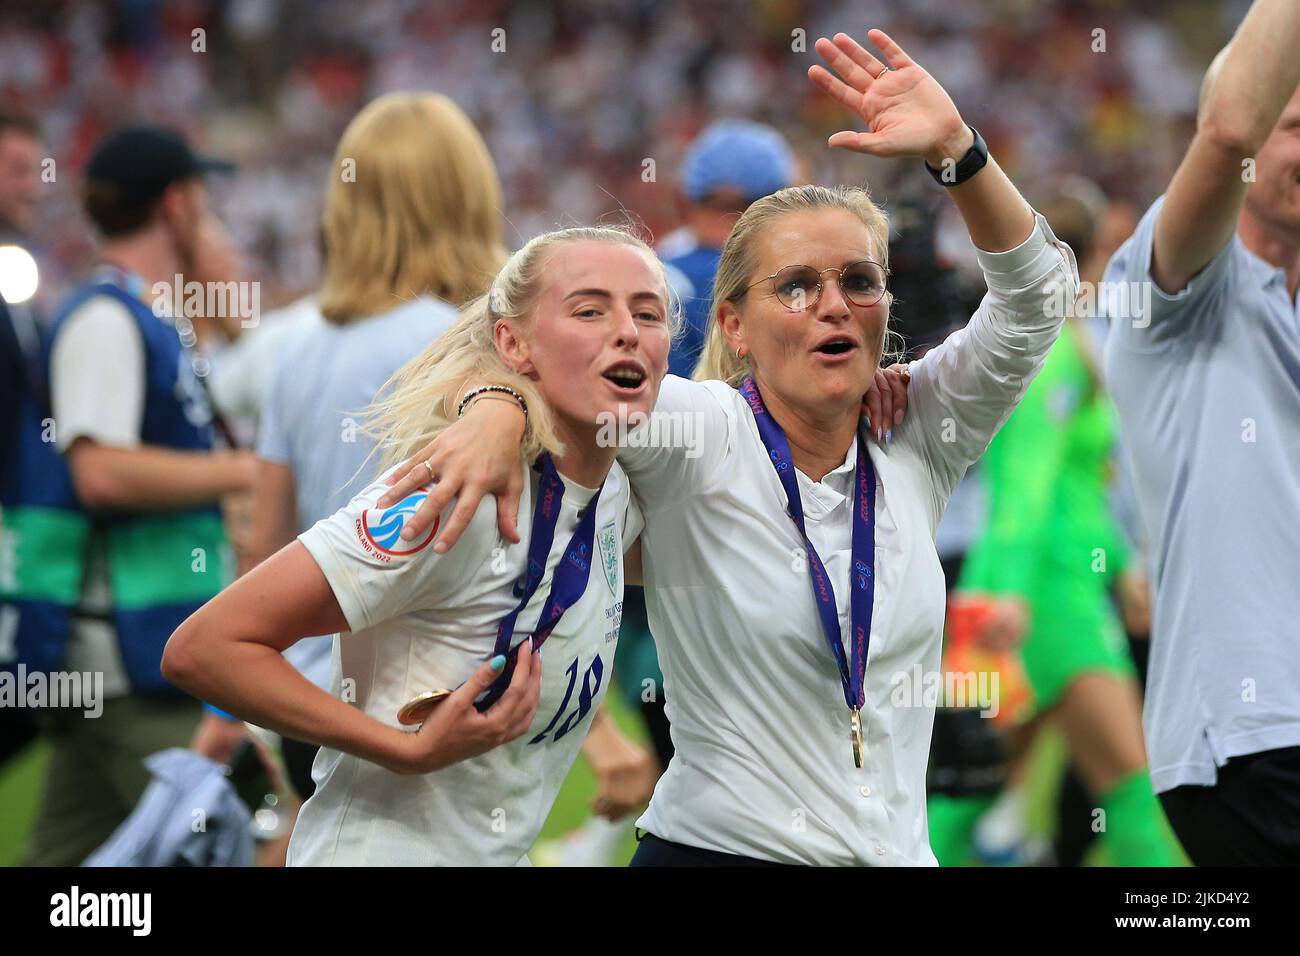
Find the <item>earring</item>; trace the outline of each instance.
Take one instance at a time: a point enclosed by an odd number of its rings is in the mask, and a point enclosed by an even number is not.
[[[738,361],[743,360],[742,347],[737,347],[736,352],[736,357]]]

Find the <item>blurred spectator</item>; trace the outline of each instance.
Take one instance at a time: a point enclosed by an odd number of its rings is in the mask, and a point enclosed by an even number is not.
[[[0,111],[0,363],[0,483],[15,479],[12,468],[18,451],[19,426],[25,405],[35,402],[43,387],[43,375],[39,370],[41,355],[41,324],[36,303],[40,290],[41,268],[29,245],[38,214],[40,135],[38,124],[26,117]],[[30,712],[20,708],[0,707],[0,768],[35,739],[38,729]],[[0,620],[0,667],[12,666],[11,620]],[[0,593],[8,592],[10,572],[4,541],[0,540]],[[0,513],[0,539],[6,534]]]
[[[33,237],[40,221],[42,135],[39,126],[30,116],[0,111],[0,296],[4,296],[10,311],[13,331],[26,362],[39,363],[43,316],[57,291],[57,284],[50,281],[50,259]]]
[[[332,175],[326,195],[323,231],[327,267],[319,297],[278,339],[265,394],[258,445],[259,475],[253,552],[241,571],[293,541],[300,532],[337,511],[373,480],[372,443],[363,430],[362,413],[388,379],[456,320],[455,306],[482,292],[505,260],[500,183],[483,141],[461,110],[440,94],[392,94],[386,95],[363,109],[348,127],[336,148],[335,167],[356,163],[356,179]],[[302,639],[286,651],[285,657],[318,686],[329,688],[332,636]],[[313,793],[311,770],[317,747],[285,738],[281,747],[294,788],[304,799]],[[217,760],[228,759],[238,728],[221,728],[219,715],[205,716],[203,753]]]
[[[230,423],[241,447],[250,447],[254,445],[268,390],[272,379],[275,357],[295,331],[321,319],[315,293],[302,297],[283,307],[262,315],[257,323],[242,334],[234,343],[214,357],[214,366],[211,381],[213,403]]]
[[[748,121],[724,120],[711,125],[692,143],[682,164],[681,181],[684,226],[662,239],[657,251],[666,264],[683,275],[688,285],[679,289],[683,310],[683,326],[673,345],[669,367],[670,373],[689,378],[703,348],[712,300],[713,282],[724,243],[738,217],[756,200],[794,183],[795,161],[790,147],[775,129]]]
[[[191,271],[206,211],[203,171],[215,165],[196,156],[178,134],[157,126],[119,129],[96,146],[87,168],[85,208],[102,240],[102,264],[55,315],[48,350],[49,412],[30,406],[22,426],[15,480],[5,482],[5,520],[21,530],[6,543],[16,551],[6,613],[15,614],[18,660],[31,672],[78,671],[97,688],[101,712],[93,717],[66,705],[42,712],[42,727],[53,747],[26,861],[35,865],[76,865],[107,838],[131,811],[150,778],[142,760],[157,750],[187,743],[199,716],[198,705],[161,679],[161,651],[173,628],[223,585],[226,545],[217,504],[222,495],[247,488],[255,475],[251,455],[212,451],[211,412],[182,332],[159,305],[159,285]],[[41,433],[52,426],[54,443]]]
[[[16,332],[5,299],[0,295],[0,370],[4,371],[0,378],[0,469],[6,468],[16,452],[20,410],[28,383],[28,375]]]
[[[6,243],[31,234],[36,227],[39,210],[39,178],[41,142],[39,127],[32,119],[13,114],[0,113],[0,243]]]
[[[1020,656],[1033,696],[1033,709],[1022,720],[1045,714],[1058,723],[1094,806],[1103,808],[1110,823],[1102,836],[1113,866],[1174,866],[1178,857],[1163,832],[1163,816],[1148,779],[1141,729],[1140,688],[1107,588],[1129,565],[1129,553],[1109,511],[1109,464],[1114,444],[1114,415],[1102,386],[1094,342],[1083,318],[1069,319],[1023,399],[991,443],[980,464],[991,509],[984,531],[973,545],[962,568],[958,590],[988,603],[986,638],[1012,647],[1023,635]],[[1106,197],[1091,183],[1075,182],[1038,205],[1054,231],[1084,262],[1097,261],[1092,254]],[[959,843],[951,833],[944,842]]]

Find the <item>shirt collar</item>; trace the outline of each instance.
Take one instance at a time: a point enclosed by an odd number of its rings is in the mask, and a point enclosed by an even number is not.
[[[851,495],[856,472],[858,442],[861,436],[856,434],[842,464],[826,474],[820,482],[815,483],[801,472],[797,471],[805,512],[818,517],[829,512],[837,507]]]
[[[1248,265],[1254,280],[1261,289],[1268,289],[1272,284],[1277,284],[1285,291],[1286,285],[1286,272],[1283,268],[1273,265],[1249,249],[1237,235],[1234,239],[1245,254]]]

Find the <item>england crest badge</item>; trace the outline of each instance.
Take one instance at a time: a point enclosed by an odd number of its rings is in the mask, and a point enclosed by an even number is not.
[[[612,595],[617,596],[619,556],[620,551],[619,540],[614,521],[610,521],[598,532],[598,541],[606,580]]]

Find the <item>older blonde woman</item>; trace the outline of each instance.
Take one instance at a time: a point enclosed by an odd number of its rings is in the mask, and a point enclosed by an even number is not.
[[[933,535],[952,489],[1020,399],[1055,338],[1077,277],[1072,255],[1020,196],[936,81],[878,29],[869,37],[886,55],[883,64],[843,33],[816,45],[840,78],[814,66],[812,81],[865,119],[869,132],[837,132],[829,144],[881,156],[924,158],[959,209],[975,246],[990,290],[968,326],[911,366],[908,415],[886,446],[865,440],[859,406],[880,364],[887,332],[887,220],[862,189],[788,188],[750,206],[723,247],[706,350],[695,383],[668,377],[655,413],[697,416],[703,434],[689,447],[624,448],[618,455],[646,516],[641,545],[650,622],[659,647],[676,754],[639,825],[648,831],[633,864],[934,864],[926,830],[925,775],[934,711],[922,688],[899,683],[938,671],[945,596]],[[397,497],[426,470],[444,477],[429,499],[436,504],[457,493],[472,507],[460,476],[470,473],[477,487],[506,488],[508,465],[489,475],[484,462],[517,460],[518,412],[498,402],[459,427],[476,435],[475,466],[465,466],[455,428],[411,460],[414,473],[390,492]],[[418,516],[407,523],[417,536],[428,523]],[[485,433],[500,450],[488,455]]]

